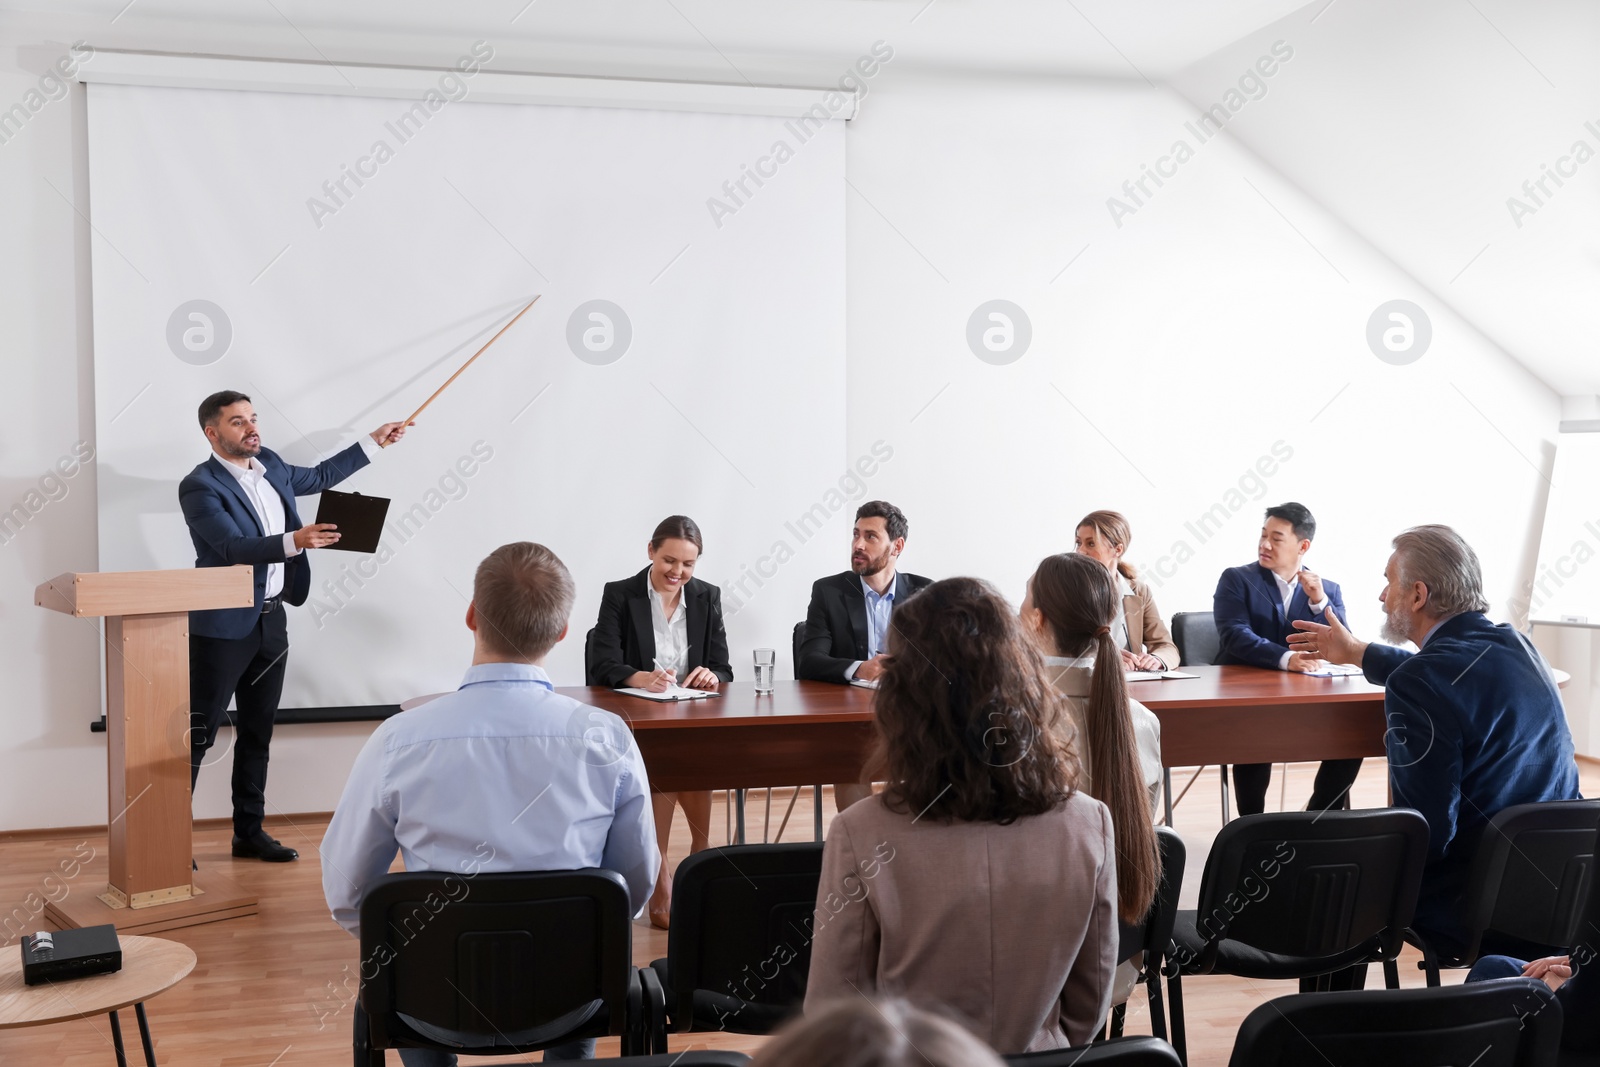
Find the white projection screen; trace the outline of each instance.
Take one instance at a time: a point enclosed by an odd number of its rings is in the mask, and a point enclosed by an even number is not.
[[[476,563],[496,544],[527,539],[549,544],[570,567],[579,590],[570,633],[547,663],[557,684],[582,684],[583,633],[593,624],[603,584],[643,568],[649,532],[667,514],[688,513],[706,532],[700,576],[723,586],[735,677],[749,678],[752,647],[777,647],[783,665],[812,580],[845,567],[850,516],[867,483],[847,469],[844,429],[844,123],[823,122],[802,142],[784,117],[456,101],[419,120],[409,100],[353,96],[92,84],[88,96],[100,568],[110,570],[193,567],[194,552],[177,504],[177,482],[209,453],[195,416],[204,395],[229,387],[252,395],[265,444],[295,464],[312,465],[387,421],[404,417],[535,293],[540,302],[424,414],[405,440],[340,487],[393,499],[380,554],[313,551],[312,601],[293,611],[284,708],[385,704],[457,686],[472,649],[463,621]],[[758,165],[771,175],[732,200],[724,187]],[[300,499],[302,521],[314,521],[317,498]],[[792,149],[781,163],[770,157],[778,140]]]

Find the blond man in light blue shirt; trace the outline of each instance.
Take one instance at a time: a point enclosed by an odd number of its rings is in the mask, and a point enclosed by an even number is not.
[[[475,636],[473,662],[458,690],[390,718],[376,730],[357,758],[321,847],[324,895],[337,923],[358,936],[361,899],[387,872],[398,850],[408,871],[495,872],[608,868],[624,876],[636,915],[645,909],[659,866],[646,769],[627,725],[619,717],[554,693],[541,663],[565,633],[575,591],[568,570],[547,547],[523,541],[498,548],[479,565],[465,623]],[[407,1067],[454,1065],[454,1054],[407,1048],[401,1055]],[[591,1039],[547,1050],[545,1060],[592,1057]]]

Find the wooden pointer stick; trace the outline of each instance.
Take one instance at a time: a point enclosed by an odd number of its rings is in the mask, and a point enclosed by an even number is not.
[[[408,426],[442,393],[485,351],[519,319],[541,297],[537,294],[527,305],[479,349],[414,412],[405,421]]]

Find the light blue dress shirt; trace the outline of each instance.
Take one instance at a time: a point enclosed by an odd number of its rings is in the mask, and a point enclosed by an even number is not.
[[[654,886],[659,863],[646,770],[629,728],[618,716],[554,693],[545,671],[532,664],[492,663],[470,667],[459,690],[388,719],[378,727],[358,756],[321,847],[324,894],[336,922],[357,935],[361,897],[388,870],[398,849],[408,871],[449,871],[470,877],[482,872],[565,870],[600,867],[619,872],[627,882],[636,915],[642,911]]]
[[[896,585],[892,581],[886,592],[880,595],[863,579],[861,579],[865,599],[868,629],[868,655],[871,659],[886,650],[886,640],[895,598],[894,591]]]
[[[887,634],[895,598],[894,593],[897,576],[890,584],[885,594],[880,595],[862,578],[858,579],[861,583],[865,599],[869,658],[875,657],[886,650]],[[854,680],[857,670],[863,661],[854,661],[844,674],[847,679]]]

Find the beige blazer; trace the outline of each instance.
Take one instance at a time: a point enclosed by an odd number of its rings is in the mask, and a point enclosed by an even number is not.
[[[1145,652],[1162,660],[1169,671],[1180,666],[1180,657],[1175,643],[1155,604],[1152,593],[1147,584],[1137,579],[1129,581],[1125,579],[1128,589],[1123,598],[1123,613],[1129,641],[1128,650],[1136,653]]]
[[[877,795],[854,804],[833,819],[825,846],[805,1009],[833,1000],[882,993],[947,1008],[1002,1054],[1086,1044],[1097,1034],[1109,1009],[1118,945],[1113,828],[1107,808],[1083,792],[1076,792],[1054,810],[1011,823],[948,823],[891,812]]]
[[[1082,657],[1077,659],[1046,656],[1046,678],[1065,696],[1077,739],[1083,738],[1093,675],[1093,657]],[[1130,698],[1129,703],[1139,761],[1153,817],[1159,808],[1163,776],[1159,718],[1141,703]],[[1093,796],[1099,796],[1094,787],[1091,755],[1088,745],[1081,740],[1075,740],[1075,747],[1081,766],[1079,788]]]

